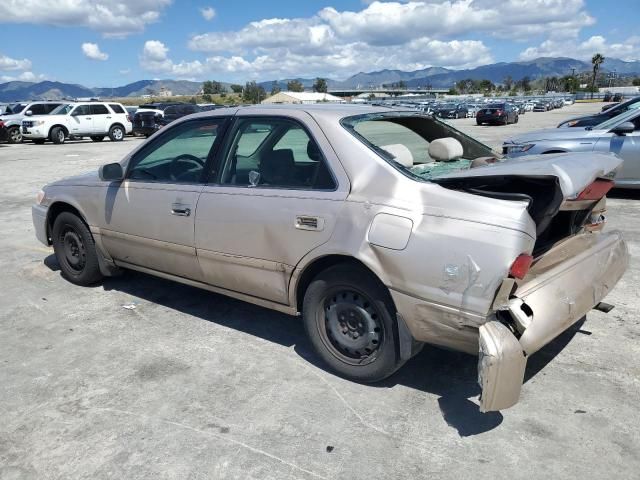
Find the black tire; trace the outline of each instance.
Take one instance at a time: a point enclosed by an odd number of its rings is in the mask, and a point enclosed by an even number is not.
[[[103,136],[91,136],[90,139],[94,142],[101,142],[103,141],[105,137]]]
[[[45,142],[45,140],[43,139],[37,139],[32,141],[34,142],[32,143],[39,145],[43,145]]]
[[[476,124],[479,126],[483,125],[482,124],[482,122],[478,121],[476,121]]]
[[[54,144],[62,144],[66,141],[66,136],[64,130],[60,127],[54,127],[51,132],[50,137],[51,135],[51,139]]]
[[[15,144],[22,143],[23,137],[20,128],[21,127],[15,126],[8,129],[8,143],[11,144]]]
[[[307,334],[316,352],[331,369],[339,375],[354,381],[368,383],[380,381],[394,373],[404,363],[399,360],[397,325],[394,307],[387,289],[369,273],[355,265],[339,265],[323,271],[311,282],[304,296],[303,309],[303,320]]]
[[[63,276],[72,283],[83,286],[92,285],[103,278],[99,266],[94,240],[88,228],[79,217],[69,212],[61,212],[55,220],[52,232],[53,248]]]
[[[518,114],[515,118],[514,124],[515,123],[516,125],[519,121],[519,117]]]
[[[114,142],[123,140],[126,134],[125,130],[122,126],[118,125],[113,125],[110,129],[108,134],[111,141],[115,141]]]

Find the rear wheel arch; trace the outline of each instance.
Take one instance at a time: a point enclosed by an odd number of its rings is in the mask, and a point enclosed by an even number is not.
[[[388,292],[388,302],[395,307],[393,300],[387,287],[377,274],[369,267],[361,261],[352,256],[337,254],[330,254],[316,259],[305,266],[295,285],[295,290],[296,294],[294,299],[295,305],[300,313],[302,310],[303,302],[306,291],[313,280],[322,272],[339,265],[349,265],[367,272],[376,282]]]

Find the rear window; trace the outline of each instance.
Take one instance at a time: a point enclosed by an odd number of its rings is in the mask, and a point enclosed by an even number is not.
[[[121,106],[118,104],[109,104],[109,106],[113,112],[117,114],[121,114],[125,113],[125,111],[122,106]]]
[[[345,118],[341,122],[343,127],[385,160],[408,176],[417,180],[429,180],[445,174],[467,169],[497,161],[500,156],[489,147],[469,137],[445,123],[431,117],[417,113],[406,113],[395,112],[363,115]],[[438,156],[436,147],[429,149],[433,141],[446,138],[447,144],[460,145],[463,155],[444,159]]]

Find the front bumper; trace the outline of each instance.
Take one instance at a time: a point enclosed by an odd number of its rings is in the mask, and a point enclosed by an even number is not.
[[[523,380],[527,356],[536,352],[572,325],[603,300],[623,275],[629,263],[628,250],[620,232],[615,231],[605,234],[595,234],[587,233],[575,236],[559,244],[538,260],[507,302],[495,308],[509,312],[514,323],[512,330],[496,320],[488,322],[480,327],[479,358],[479,382],[482,388],[481,411],[501,410],[515,405],[518,401]]]
[[[20,127],[23,138],[28,140],[31,139],[46,139],[48,136],[48,132],[42,127],[27,127],[23,126]]]
[[[50,245],[47,228],[47,217],[48,207],[40,205],[32,205],[32,219],[37,239],[46,246]]]

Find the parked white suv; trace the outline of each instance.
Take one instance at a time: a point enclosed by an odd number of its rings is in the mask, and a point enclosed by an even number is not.
[[[95,102],[83,102],[79,103],[64,103],[48,115],[38,116],[31,116],[22,120],[22,132],[24,139],[31,140],[35,143],[44,143],[47,139],[56,144],[60,144],[70,137],[80,137],[87,136],[96,142],[101,142],[106,135],[113,141],[120,141],[124,139],[125,135],[132,132],[132,124],[129,116],[123,105],[117,103]]]
[[[19,102],[8,105],[0,117],[0,121],[3,121],[8,131],[8,143],[22,143],[21,127],[22,121],[25,117],[27,112],[31,112],[31,115],[47,115],[64,103],[61,101],[37,101],[33,102]]]

